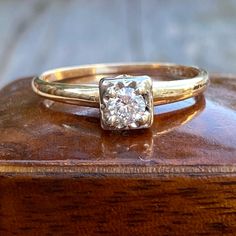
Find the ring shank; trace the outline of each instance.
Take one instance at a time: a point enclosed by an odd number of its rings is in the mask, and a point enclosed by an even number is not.
[[[99,90],[98,86],[99,80],[103,77],[107,77],[116,76],[121,74],[134,75],[147,75],[151,77],[153,81],[153,93],[154,105],[159,105],[178,101],[201,94],[206,89],[208,82],[208,73],[204,70],[194,67],[171,64],[147,63],[137,63],[135,64],[99,64],[84,66],[61,68],[45,72],[38,77],[35,77],[32,82],[32,89],[38,94],[46,98],[53,100],[82,106],[95,107],[99,107]],[[66,83],[69,79],[76,79],[76,84]]]

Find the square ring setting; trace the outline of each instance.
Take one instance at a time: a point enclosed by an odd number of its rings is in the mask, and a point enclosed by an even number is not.
[[[100,80],[99,85],[100,110],[101,114],[101,125],[103,129],[108,130],[124,130],[137,129],[148,128],[152,125],[153,119],[153,106],[152,83],[152,79],[148,76],[137,76],[121,75],[116,77],[110,78],[104,78]]]

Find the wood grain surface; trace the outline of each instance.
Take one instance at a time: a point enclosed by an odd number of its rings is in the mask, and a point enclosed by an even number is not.
[[[235,177],[213,177],[209,178],[179,177],[150,178],[144,177],[133,178],[124,175],[120,177],[91,177],[68,178],[50,177],[36,178],[28,177],[10,178],[0,178],[0,210],[0,235],[34,235],[38,236],[47,235],[169,235],[235,235],[236,227],[236,184]]]
[[[118,132],[103,131],[100,127],[98,110],[59,104],[53,104],[49,107],[44,106],[49,104],[32,92],[30,86],[31,78],[21,79],[7,86],[0,91],[0,208],[0,235],[197,235],[235,235],[236,229],[236,129],[236,82],[235,77],[221,76],[211,76],[211,84],[205,96],[159,107],[156,108],[154,125],[151,129],[134,132]]]

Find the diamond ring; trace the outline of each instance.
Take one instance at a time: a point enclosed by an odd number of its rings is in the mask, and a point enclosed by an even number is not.
[[[32,80],[32,89],[39,95],[52,100],[81,106],[94,107],[100,108],[101,120],[101,125],[103,129],[110,130],[124,130],[148,128],[152,126],[154,105],[160,105],[175,102],[199,95],[205,91],[209,81],[208,74],[205,70],[194,67],[171,64],[145,63],[138,63],[134,64],[100,64],[65,68],[61,68],[45,72]]]

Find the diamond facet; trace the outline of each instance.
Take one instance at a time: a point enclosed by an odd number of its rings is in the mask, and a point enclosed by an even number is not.
[[[152,89],[151,91],[152,86],[151,79],[146,76],[124,76],[126,75],[113,78],[105,78],[100,81],[100,92],[101,122],[103,129],[132,129],[145,128],[149,127],[152,123],[153,115]]]

